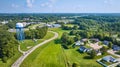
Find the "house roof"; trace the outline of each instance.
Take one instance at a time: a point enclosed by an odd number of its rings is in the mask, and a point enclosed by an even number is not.
[[[85,38],[80,41],[83,41],[84,42],[88,40],[89,39]]]
[[[109,43],[109,41],[106,41],[106,40],[102,42],[106,45],[110,44]]]
[[[78,41],[74,43],[76,44],[74,45],[83,45],[84,43],[80,41]]]
[[[99,41],[99,39],[95,38],[93,38],[90,40]]]
[[[88,49],[82,46],[79,48],[83,50]]]
[[[116,45],[114,45],[113,44],[112,49],[116,51],[120,50],[120,47]]]
[[[102,58],[103,60],[108,61],[114,62],[116,59],[111,56],[106,56]]]

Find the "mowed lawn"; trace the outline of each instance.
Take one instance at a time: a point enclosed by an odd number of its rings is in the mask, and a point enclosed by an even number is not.
[[[104,67],[102,66],[98,63],[97,64],[96,60],[102,58],[102,56],[98,56],[97,58],[93,59],[87,58],[90,56],[88,54],[84,53],[80,53],[78,50],[78,48],[73,48],[75,49],[65,49],[64,51],[68,61],[71,66],[73,63],[77,63],[79,67]]]
[[[35,50],[35,51],[28,56],[21,65],[21,67],[65,67],[65,62],[62,51],[61,46],[60,44],[54,44],[54,41],[52,41],[48,43],[44,45],[43,45]]]
[[[103,56],[100,56],[94,59],[89,59],[85,57],[87,57],[89,56],[85,53],[81,54],[83,53],[78,53],[80,52],[76,50],[80,48],[79,47],[71,49],[64,49],[63,47],[63,50],[61,44],[57,44],[53,41],[52,41],[48,43],[44,45],[43,45],[35,50],[35,51],[28,56],[21,65],[21,67],[67,67],[66,63],[67,64],[68,62],[71,67],[73,63],[78,63],[79,67],[103,67],[98,63],[95,61]],[[59,34],[58,40],[60,38],[63,32],[68,32],[71,30],[63,30],[60,28],[51,28],[53,29],[48,29],[56,32]]]
[[[50,32],[49,31],[43,39],[38,39],[37,42],[34,42],[32,39],[28,40],[24,40],[24,42],[19,44],[21,45],[20,46],[21,50],[25,51],[36,45],[44,41],[44,40],[52,38],[54,35],[54,34]],[[30,48],[26,48],[29,47],[30,47]]]
[[[55,44],[55,41],[54,40],[50,42],[41,46],[38,48],[33,52],[25,59],[21,65],[21,67],[66,67],[66,62],[62,49],[61,44]],[[59,28],[52,28],[54,29],[50,29],[48,30],[56,31],[59,35],[58,39],[59,38],[60,38],[63,32],[66,32],[64,31]]]

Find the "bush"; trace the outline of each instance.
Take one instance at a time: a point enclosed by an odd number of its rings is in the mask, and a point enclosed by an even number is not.
[[[78,67],[78,64],[76,62],[72,64],[72,67]]]
[[[7,61],[7,57],[3,57],[2,59],[3,63],[6,63]]]

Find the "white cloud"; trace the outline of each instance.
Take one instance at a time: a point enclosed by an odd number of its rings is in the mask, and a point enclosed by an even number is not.
[[[58,0],[48,0],[52,3],[54,3]]]
[[[15,4],[10,5],[14,8],[18,8],[19,6]]]
[[[55,4],[57,0],[50,0],[46,2],[41,4],[42,7],[47,7],[52,8],[54,4]]]
[[[34,0],[26,0],[27,6],[27,7],[32,8],[33,6],[33,4]]]
[[[114,0],[104,0],[104,3],[107,4],[111,5],[113,1]]]
[[[53,5],[48,2],[44,3],[42,3],[41,6],[44,7],[53,7]]]

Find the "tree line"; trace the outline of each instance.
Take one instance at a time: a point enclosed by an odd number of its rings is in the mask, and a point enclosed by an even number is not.
[[[1,58],[3,62],[7,62],[7,60],[15,55],[18,50],[17,49],[17,45],[18,43],[14,36],[14,34],[7,31],[7,28],[4,26],[0,26],[0,58]]]
[[[36,29],[30,29],[27,31],[25,31],[25,39],[34,39],[32,38],[38,39],[42,39],[47,33],[48,27],[44,26],[45,27],[36,27]]]

